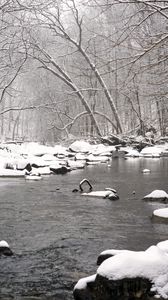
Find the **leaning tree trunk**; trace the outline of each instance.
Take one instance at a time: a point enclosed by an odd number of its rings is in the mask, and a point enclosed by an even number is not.
[[[100,136],[101,138],[102,135],[100,129],[92,111],[88,103],[81,92],[77,87],[68,74],[63,68],[59,66],[53,58],[45,51],[38,46],[36,44],[36,47],[49,61],[52,66],[52,68],[47,65],[44,58],[44,60],[38,57],[40,56],[34,57],[42,64],[42,68],[49,71],[50,72],[61,80],[73,90],[80,100],[85,109],[89,115],[91,119],[91,121],[94,125],[96,131],[99,137]]]
[[[103,89],[107,100],[109,104],[114,115],[115,120],[116,120],[118,132],[116,133],[122,133],[123,131],[120,119],[116,106],[112,97],[101,75],[95,65],[95,64],[92,63],[91,59],[86,52],[81,46],[81,45],[77,43],[77,42],[69,37],[68,37],[71,42],[77,47],[79,51],[85,59],[91,68],[95,75],[99,83]]]

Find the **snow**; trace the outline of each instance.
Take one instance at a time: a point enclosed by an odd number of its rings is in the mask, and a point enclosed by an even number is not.
[[[82,141],[76,141],[72,143],[69,147],[70,150],[74,152],[76,152],[87,153],[91,151],[92,145],[90,145],[90,144],[86,142],[81,140]]]
[[[103,190],[105,191],[94,191],[86,193],[82,193],[82,196],[98,197],[106,197],[112,194],[112,191],[108,190]],[[114,192],[113,194],[115,195]]]
[[[92,154],[90,154],[89,156],[88,154],[86,161],[89,162],[106,162],[110,159],[109,158],[108,156],[103,156],[99,155],[101,156],[96,156]]]
[[[126,157],[140,157],[143,155],[141,154],[137,151],[137,150],[129,148],[126,148],[127,153],[128,152],[125,156]]]
[[[25,171],[25,170],[22,171],[10,169],[0,168],[0,177],[24,177],[26,172]]]
[[[153,284],[153,289],[160,295],[164,298],[168,298],[168,256],[166,252],[157,246],[152,246],[145,251],[134,252],[136,251],[124,251],[116,255],[105,260],[98,268],[97,273],[98,274],[110,280],[119,280],[125,278],[134,278],[138,277],[145,278],[149,279]]]
[[[19,153],[22,154],[30,154],[40,156],[46,154],[54,154],[55,152],[53,147],[50,147],[45,145],[41,145],[38,143],[32,142],[28,142],[30,143],[24,143],[18,147],[21,147],[17,149],[19,149]]]
[[[84,162],[82,161],[78,161],[68,160],[67,162],[69,167],[74,170],[76,169],[80,169],[84,168],[86,163],[85,164],[85,160]]]
[[[41,175],[48,175],[52,173],[52,172],[49,167],[40,167],[38,168],[32,168],[31,174],[32,173],[34,175],[40,174]]]
[[[54,155],[50,154],[44,154],[42,157],[43,160],[46,161],[53,161],[57,160],[57,159]]]
[[[168,195],[165,191],[161,190],[154,190],[154,191],[144,197],[145,198],[151,198],[155,199],[160,198],[168,198]]]
[[[168,218],[168,208],[164,208],[160,209],[154,210],[153,215],[156,216],[163,218]]]
[[[151,172],[150,169],[144,169],[143,168],[142,173],[150,173]]]
[[[4,247],[9,248],[9,245],[6,241],[2,240],[0,242],[0,247]]]
[[[163,152],[164,148],[162,145],[157,145],[159,146],[155,146],[147,147],[143,148],[140,153],[141,154],[145,157],[160,157],[162,152]]]
[[[159,242],[157,245],[157,247],[158,247],[164,251],[164,252],[168,253],[168,240],[164,240],[166,241]]]
[[[124,253],[133,252],[129,250],[122,250],[112,249],[108,249],[110,250],[106,250],[100,253],[100,257],[102,255],[109,255],[113,256],[121,253]]]
[[[75,159],[77,160],[81,160],[86,161],[87,156],[85,155],[87,154],[77,153],[75,155]]]
[[[84,289],[86,288],[88,283],[90,282],[94,282],[96,277],[96,274],[80,279],[77,283],[74,288],[74,290],[77,289]]]
[[[34,174],[29,174],[31,175],[27,175],[26,174],[25,179],[28,180],[38,181],[42,179],[42,176],[41,176],[37,174],[38,175]]]
[[[92,146],[92,150],[91,150],[93,155],[103,155],[108,156],[113,154],[111,153],[115,150],[115,146],[106,146],[103,144],[96,144],[98,145],[94,145]]]

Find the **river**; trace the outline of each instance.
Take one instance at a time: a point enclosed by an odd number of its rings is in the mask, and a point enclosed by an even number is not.
[[[100,252],[107,249],[119,249],[144,250],[151,245],[168,238],[167,230],[168,224],[153,222],[151,218],[153,210],[165,206],[164,204],[143,202],[142,198],[155,189],[162,189],[168,192],[168,158],[157,159],[131,158],[127,159],[113,159],[110,168],[106,163],[94,166],[88,166],[83,170],[76,170],[64,175],[58,175],[46,176],[42,181],[32,182],[21,179],[0,179],[0,240],[7,240],[15,254],[11,257],[0,257],[0,299],[7,300],[13,299],[18,300],[73,300],[72,294],[74,285],[80,278],[94,274],[97,268],[96,261]],[[73,189],[78,187],[79,181],[87,177],[91,182],[95,190],[100,190],[106,187],[111,187],[116,189],[120,197],[119,201],[111,201],[107,199],[83,197],[78,193],[72,193]],[[151,174],[145,174],[141,172],[145,168],[150,168]]]

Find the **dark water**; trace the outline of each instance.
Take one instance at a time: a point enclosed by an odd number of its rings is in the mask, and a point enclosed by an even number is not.
[[[113,159],[110,169],[105,163],[98,166],[89,166],[82,170],[74,171],[63,176],[59,175],[45,177],[42,181],[34,182],[27,182],[23,179],[0,179],[0,240],[4,239],[8,242],[15,253],[13,257],[0,257],[0,299],[31,300],[44,299],[51,300],[55,299],[60,300],[64,299],[69,300],[73,299],[72,293],[74,285],[78,279],[96,273],[96,259],[100,252],[109,248],[139,250],[144,250],[151,245],[168,238],[168,224],[162,224],[151,221],[151,216],[154,209],[166,206],[158,203],[149,203],[142,201],[143,196],[156,189],[162,189],[168,192],[168,159]],[[93,185],[95,190],[100,190],[106,187],[113,187],[119,192],[120,200],[113,202],[107,199],[91,198],[72,193],[72,189],[78,186],[79,181],[86,177]],[[143,168],[151,168],[151,174],[141,174]],[[135,196],[131,193],[135,191]]]

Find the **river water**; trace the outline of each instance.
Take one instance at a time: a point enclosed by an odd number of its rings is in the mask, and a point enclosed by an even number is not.
[[[83,170],[77,170],[65,175],[53,175],[36,182],[29,182],[22,179],[0,179],[0,240],[7,240],[15,254],[13,257],[0,257],[0,299],[6,300],[10,299],[21,300],[73,300],[72,294],[74,285],[80,278],[94,274],[97,268],[96,263],[97,258],[101,251],[114,248],[119,249],[144,250],[151,245],[168,238],[168,224],[153,222],[151,218],[153,210],[165,206],[164,204],[143,202],[142,197],[156,189],[162,189],[168,192],[168,159],[154,159],[132,158],[128,159],[113,159],[110,168],[106,163],[94,166],[88,166]],[[121,200],[111,201],[107,199],[91,198],[82,196],[78,193],[72,193],[73,188],[78,188],[79,181],[84,178],[88,178],[96,191],[109,187],[116,188]],[[145,174],[141,172],[145,168],[150,168],[151,174]]]

